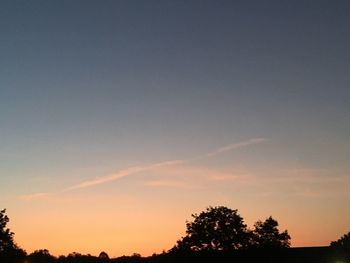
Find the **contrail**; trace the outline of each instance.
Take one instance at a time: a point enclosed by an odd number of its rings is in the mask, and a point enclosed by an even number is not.
[[[211,157],[216,156],[221,154],[232,150],[266,142],[268,140],[265,138],[254,138],[248,140],[236,143],[226,145],[215,150],[199,156],[190,159],[184,160],[172,160],[161,162],[140,166],[134,166],[123,169],[113,174],[97,178],[90,180],[84,181],[78,184],[65,189],[62,191],[68,191],[90,187],[110,182],[141,172],[157,168],[186,163],[193,161]]]
[[[231,144],[221,147],[217,149],[202,156],[202,158],[215,156],[232,150],[248,146],[256,144],[259,144],[267,141],[269,139],[263,138],[254,138],[249,140]]]
[[[111,182],[130,175],[149,170],[156,168],[174,165],[179,164],[185,162],[182,160],[173,160],[169,161],[165,161],[143,166],[135,166],[124,169],[110,175],[94,179],[86,181],[68,188],[64,189],[64,191],[68,191],[78,189],[90,187]]]
[[[54,193],[44,192],[40,192],[42,193],[37,193],[25,195],[21,195],[20,194],[19,199],[26,201],[30,201],[32,200],[44,198],[52,195]]]

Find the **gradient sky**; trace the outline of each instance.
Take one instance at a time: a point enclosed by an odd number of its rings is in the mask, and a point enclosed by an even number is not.
[[[210,205],[224,205],[238,210],[248,225],[272,215],[291,233],[293,246],[326,245],[350,230],[350,161],[350,15],[350,2],[346,0],[284,1],[206,1],[154,0],[140,1],[67,1],[21,1],[13,0],[0,2],[0,208],[6,208],[17,243],[29,252],[45,247],[54,255],[76,252],[97,254],[104,249],[111,257],[135,252],[147,255],[171,248],[185,232],[185,221],[191,219],[191,213],[200,212]]]

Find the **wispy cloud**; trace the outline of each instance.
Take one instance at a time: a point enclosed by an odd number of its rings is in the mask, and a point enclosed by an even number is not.
[[[156,170],[152,177],[157,177],[162,179],[173,178],[177,178],[183,181],[187,181],[192,180],[197,183],[200,181],[205,183],[210,182],[230,182],[239,180],[240,181],[246,181],[250,179],[251,175],[244,170],[235,168],[227,169],[223,170],[219,169],[215,169],[207,167],[198,166],[196,165],[194,166],[189,163],[185,163],[183,164],[170,167],[166,167],[160,168]],[[165,174],[167,178],[163,178]]]
[[[222,154],[226,152],[232,151],[232,150],[241,148],[253,145],[262,143],[267,141],[269,139],[263,138],[254,138],[252,139],[240,142],[227,145],[219,148],[200,157],[202,158],[216,156]]]
[[[181,164],[189,163],[193,161],[211,157],[215,156],[237,149],[253,145],[262,143],[268,140],[265,138],[253,138],[248,140],[230,144],[219,148],[207,153],[199,155],[193,158],[182,160],[171,160],[144,165],[134,166],[126,168],[109,175],[96,178],[84,181],[75,185],[66,188],[61,192],[64,192],[92,187],[112,182],[141,172],[148,171],[156,169],[163,168],[170,166],[175,166]],[[31,200],[45,197],[51,193],[35,193],[37,194],[25,195],[20,198],[27,200]],[[163,184],[169,184],[162,182],[155,182],[150,184],[150,186],[166,186]],[[215,178],[212,180],[232,180],[233,178],[228,176],[224,176],[226,177]],[[174,181],[170,184],[174,185]]]
[[[72,190],[85,188],[103,184],[117,180],[121,178],[125,177],[141,172],[154,169],[157,168],[168,166],[179,164],[185,162],[182,160],[172,160],[170,161],[165,161],[143,166],[135,166],[124,169],[117,172],[111,175],[106,176],[82,182],[78,184],[71,187],[65,189],[64,191],[68,191]]]
[[[224,181],[226,182],[233,181],[237,180],[238,176],[231,175],[227,175],[223,174],[224,175],[214,175],[210,177],[210,180],[213,181]]]
[[[146,186],[155,187],[163,187],[178,188],[182,188],[189,187],[181,181],[162,180],[152,180],[154,181],[149,181],[145,183]]]
[[[82,182],[64,190],[67,191],[85,188],[107,183],[135,174],[141,172],[163,167],[191,162],[192,161],[211,157],[231,151],[237,149],[253,145],[262,143],[268,140],[265,138],[253,138],[248,140],[226,145],[208,153],[200,155],[196,157],[190,159],[184,160],[172,160],[150,164],[150,165],[139,166],[135,166],[124,169],[117,172],[111,175],[106,176]]]
[[[26,201],[38,200],[39,199],[44,199],[52,195],[53,195],[53,193],[43,192],[39,193],[38,193],[23,195],[19,196],[19,199]]]

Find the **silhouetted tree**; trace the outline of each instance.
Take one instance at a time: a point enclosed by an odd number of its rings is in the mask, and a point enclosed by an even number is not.
[[[137,253],[134,253],[130,256],[133,258],[141,258],[141,254]]]
[[[260,221],[257,221],[254,226],[253,235],[253,246],[265,248],[275,248],[290,247],[290,236],[286,230],[280,233],[278,227],[278,222],[270,216],[264,222]]]
[[[349,253],[350,253],[350,232],[347,232],[349,233],[343,235],[340,239],[336,241],[332,241],[330,245],[333,249],[334,248],[345,251]]]
[[[105,260],[101,260],[101,259],[95,256],[93,256],[89,254],[85,255],[75,252],[68,254],[68,256],[60,256],[57,261],[59,263],[97,263],[106,262]]]
[[[2,252],[10,250],[15,248],[15,243],[14,245],[13,237],[14,233],[12,232],[6,227],[9,221],[9,219],[7,215],[5,214],[6,210],[7,209],[4,209],[0,211],[0,252]]]
[[[31,263],[52,263],[56,261],[56,258],[50,254],[48,250],[46,249],[39,249],[41,250],[36,250],[28,256],[28,262]]]
[[[109,259],[109,257],[107,253],[103,251],[99,254],[99,258],[102,259]]]
[[[223,206],[216,207],[209,207],[204,211],[199,214],[193,214],[192,217],[194,218],[193,222],[186,222],[186,233],[187,235],[177,242],[177,244],[171,251],[186,250],[193,250],[197,251],[206,250],[233,250],[248,247],[250,236],[247,227],[244,223],[243,218],[238,214],[237,210],[233,210]]]
[[[10,231],[7,227],[9,220],[8,216],[4,213],[6,213],[6,209],[4,209],[0,211],[0,262],[4,262],[8,263],[15,262],[20,262],[24,258],[26,254],[24,250],[20,249],[15,243],[13,239],[13,237],[14,233]]]
[[[107,253],[103,251],[99,254],[99,261],[104,263],[109,261],[109,257]]]

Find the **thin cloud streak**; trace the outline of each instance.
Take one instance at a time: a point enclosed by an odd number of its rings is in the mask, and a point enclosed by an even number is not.
[[[142,172],[147,171],[158,168],[180,164],[188,163],[193,161],[211,157],[236,149],[246,147],[253,145],[262,143],[268,140],[264,138],[254,138],[252,139],[227,145],[219,148],[213,151],[190,159],[184,160],[172,160],[150,164],[148,165],[134,166],[123,169],[113,174],[85,181],[62,190],[64,192],[86,188],[108,183],[112,182],[131,175]],[[22,199],[29,200],[38,199],[46,197],[53,193],[38,193],[34,194],[26,195],[21,196]]]
[[[102,177],[87,181],[81,183],[66,189],[63,191],[68,191],[85,188],[94,186],[111,182],[130,175],[145,171],[150,170],[161,167],[169,166],[179,164],[185,162],[182,160],[173,160],[169,161],[166,161],[152,164],[144,166],[137,166],[131,167],[121,170],[114,174],[107,176]]]
[[[190,159],[182,160],[181,159],[175,160],[171,160],[145,165],[134,166],[123,169],[113,174],[85,181],[64,189],[58,192],[52,193],[37,193],[19,196],[20,200],[29,201],[44,199],[56,194],[76,190],[97,186],[103,184],[109,183],[141,172],[148,171],[156,169],[163,168],[170,166],[175,166],[180,164],[184,164],[203,159],[212,157],[237,149],[265,142],[269,140],[265,138],[254,138],[252,139],[227,145],[219,148],[213,151],[195,157]],[[209,178],[214,181],[231,181],[237,179],[235,176],[222,175]],[[169,183],[169,182],[163,183],[158,182],[156,183],[151,183],[147,186],[159,187],[166,186],[170,187],[175,186],[179,187],[181,185],[173,182]]]
[[[86,188],[95,186],[111,182],[140,172],[151,170],[157,168],[175,165],[186,163],[202,159],[216,156],[232,150],[266,142],[268,140],[265,138],[253,138],[248,140],[240,142],[227,145],[219,148],[211,152],[186,160],[171,160],[152,164],[143,166],[135,166],[124,169],[117,172],[111,175],[106,176],[86,181],[65,189],[62,191],[68,191]]]
[[[181,181],[177,181],[163,180],[153,180],[155,181],[150,181],[145,183],[146,186],[153,187],[161,187],[178,188],[188,188],[188,186]]]
[[[44,199],[52,195],[53,195],[53,193],[43,192],[41,193],[36,193],[32,194],[24,195],[19,196],[19,199],[26,201],[38,200],[39,199]]]
[[[249,140],[231,144],[219,148],[202,156],[201,158],[211,157],[219,155],[226,152],[245,147],[252,145],[259,144],[268,141],[268,139],[264,138],[254,138]]]

